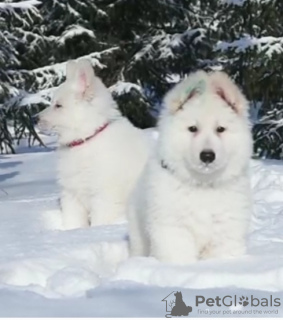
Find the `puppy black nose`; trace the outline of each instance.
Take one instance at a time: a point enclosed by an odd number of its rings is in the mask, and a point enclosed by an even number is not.
[[[200,153],[200,160],[205,163],[208,164],[208,163],[212,163],[215,159],[215,153],[211,150],[205,150]]]

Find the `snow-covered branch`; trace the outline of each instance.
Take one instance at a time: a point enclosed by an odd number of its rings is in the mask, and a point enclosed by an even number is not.
[[[109,88],[110,92],[113,93],[117,95],[121,95],[125,93],[128,93],[133,89],[139,92],[142,92],[142,87],[134,83],[119,81],[114,84],[114,85]]]
[[[52,65],[34,69],[32,70],[22,70],[22,73],[30,74],[35,76],[40,89],[47,89],[54,86],[54,80],[56,79],[57,82],[63,82],[66,72],[66,62],[63,62]],[[98,52],[94,52],[90,54],[81,57],[76,60],[79,60],[83,58],[87,58],[91,60],[93,66],[103,70],[106,66],[100,62],[102,56],[112,53],[114,51],[119,49],[119,47],[114,47]]]
[[[11,3],[5,3],[1,2],[0,5],[0,10],[9,11],[7,12],[12,12],[16,9],[27,10],[34,10],[34,7],[42,3],[40,2],[42,1],[34,0],[25,0],[27,1],[23,1]]]
[[[189,41],[193,39],[192,43],[196,43],[202,40],[205,35],[205,30],[201,28],[195,29],[189,29],[182,33],[170,34],[166,32],[161,30],[155,35],[150,38],[145,45],[140,51],[135,54],[134,59],[136,62],[144,57],[153,57],[154,52],[154,59],[164,59],[173,58],[177,55],[173,52],[175,48],[183,46],[185,42]],[[156,46],[158,49],[157,51]]]
[[[64,45],[66,41],[67,40],[77,36],[86,35],[91,38],[95,39],[95,35],[93,31],[79,25],[72,25],[74,26],[70,26],[62,35],[59,39],[59,44]]]
[[[229,49],[234,49],[237,53],[244,52],[249,49],[255,49],[259,52],[265,52],[267,56],[271,57],[275,53],[279,54],[283,52],[283,37],[278,37],[278,38],[270,36],[266,37],[257,38],[246,35],[241,38],[232,42],[220,41],[216,44],[215,50],[225,51]]]
[[[275,0],[223,0],[221,1],[225,4],[231,5],[242,6],[248,1],[250,2],[261,3],[266,3],[274,1]]]

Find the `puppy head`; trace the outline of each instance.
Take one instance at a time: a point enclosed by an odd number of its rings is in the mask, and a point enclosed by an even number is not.
[[[251,155],[252,142],[248,117],[248,105],[246,100],[239,89],[226,74],[218,72],[207,73],[199,72],[184,80],[169,92],[165,99],[165,109],[160,119],[160,155],[176,171],[180,170],[180,175],[192,175],[197,179],[207,181],[217,179],[221,176],[227,178],[237,174],[246,166]],[[187,87],[192,88],[186,92]]]
[[[93,130],[94,123],[97,115],[102,112],[101,109],[113,104],[111,96],[107,89],[98,77],[95,76],[90,60],[85,59],[67,62],[66,69],[66,81],[58,87],[53,97],[50,107],[46,108],[40,115],[40,126],[56,131],[58,134],[60,139],[68,141],[70,139],[80,138],[90,130]],[[93,118],[93,122],[89,120]]]

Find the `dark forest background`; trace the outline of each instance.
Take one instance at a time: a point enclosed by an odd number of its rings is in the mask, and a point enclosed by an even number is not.
[[[91,59],[96,73],[101,77],[117,101],[122,112],[137,126],[143,128],[154,126],[162,97],[169,88],[189,73],[197,69],[222,69],[229,73],[242,88],[250,102],[254,136],[254,153],[256,157],[282,159],[283,155],[283,52],[283,2],[279,0],[260,1],[252,0],[63,0],[26,1],[8,1],[0,3],[0,147],[2,153],[13,152],[18,141],[24,137],[28,137],[30,144],[39,139],[35,129],[32,115],[48,106],[52,92],[65,78],[65,61],[85,56]]]

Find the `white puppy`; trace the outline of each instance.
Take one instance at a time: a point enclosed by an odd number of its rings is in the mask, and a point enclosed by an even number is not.
[[[83,59],[78,62],[73,61],[67,62],[67,72],[66,81],[59,87],[55,93],[51,106],[41,113],[40,118],[41,125],[55,130],[59,137],[59,183],[62,189],[61,204],[63,228],[68,229],[86,227],[89,223],[93,226],[115,223],[125,218],[126,212],[125,208],[130,194],[144,166],[148,156],[148,141],[142,130],[135,128],[126,118],[122,117],[111,95],[99,78],[95,76],[90,61]]]
[[[130,247],[131,255],[153,256],[164,262],[184,264],[207,258],[220,258],[245,254],[245,239],[252,209],[248,170],[252,149],[252,140],[248,118],[248,104],[241,92],[225,73],[217,72],[207,73],[200,71],[185,79],[169,92],[165,98],[165,107],[159,120],[159,139],[156,152],[150,161],[140,182],[134,200],[129,209],[130,231]]]

